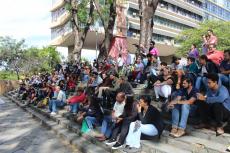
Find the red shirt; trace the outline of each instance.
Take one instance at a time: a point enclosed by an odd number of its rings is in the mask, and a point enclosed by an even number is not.
[[[78,103],[82,103],[86,98],[86,97],[85,93],[80,94],[82,95],[74,96],[72,97],[68,100],[70,104]]]

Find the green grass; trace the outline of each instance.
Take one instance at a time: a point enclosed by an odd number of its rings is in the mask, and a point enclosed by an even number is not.
[[[17,76],[15,72],[9,71],[0,71],[0,80],[17,80]]]

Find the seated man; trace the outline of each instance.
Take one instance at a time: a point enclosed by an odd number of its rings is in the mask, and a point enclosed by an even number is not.
[[[203,84],[205,88],[206,91],[207,89],[207,83],[206,74],[209,73],[218,73],[218,68],[212,61],[208,60],[207,56],[205,55],[201,55],[199,59],[200,65],[201,63],[201,68],[199,70],[199,74],[198,74],[199,76],[197,77],[195,86],[198,91],[202,90],[201,89],[201,85]]]
[[[202,122],[198,125],[193,127],[198,128],[203,128],[207,127],[210,122],[210,118],[211,116],[214,120],[216,124],[216,129],[217,135],[222,134],[224,133],[223,124],[224,126],[223,122],[225,122],[229,120],[230,112],[230,99],[228,91],[223,85],[218,85],[218,80],[219,78],[217,74],[209,74],[207,75],[208,83],[208,89],[205,97],[202,94],[198,93],[197,96],[198,102],[197,100],[195,104],[198,106],[198,111],[201,121]]]
[[[230,79],[229,81],[230,77],[229,79],[230,73],[230,50],[225,50],[224,53],[224,59],[221,63],[220,65],[220,69],[221,73],[220,71],[219,77],[221,81],[222,84],[225,85],[230,88]]]
[[[140,99],[139,104],[136,106],[138,111],[138,120],[134,122],[131,123],[130,126],[128,134],[126,138],[126,146],[130,146],[128,147],[126,147],[125,152],[136,152],[140,150],[141,145],[140,143],[141,135],[153,138],[155,136],[161,137],[160,136],[164,128],[164,125],[163,120],[160,113],[156,108],[151,105],[151,98],[148,96],[142,96]]]
[[[102,124],[101,130],[101,134],[100,136],[96,136],[96,137],[99,141],[103,141],[110,137],[111,135],[111,130],[113,129],[111,129],[116,121],[120,116],[121,115],[122,115],[124,109],[125,103],[125,94],[121,92],[119,93],[118,93],[116,97],[116,101],[114,105],[113,110],[111,115],[105,116],[104,117]]]
[[[56,91],[55,89],[54,98],[53,96],[52,100],[49,101],[49,110],[51,113],[51,115],[56,115],[57,109],[57,107],[61,107],[65,106],[66,102],[66,96],[64,92],[60,89],[60,86],[56,86]]]
[[[168,106],[170,108],[172,108],[172,129],[170,135],[177,138],[183,136],[185,133],[186,126],[188,117],[189,117],[190,108],[190,104],[191,105],[195,102],[196,98],[197,91],[193,86],[192,80],[188,78],[185,78],[183,81],[183,89],[179,91],[178,95],[175,100],[171,101]],[[181,115],[180,113],[181,111]]]
[[[71,98],[67,99],[67,103],[70,104],[70,112],[74,114],[74,115],[77,114],[79,106],[79,104],[85,101],[86,97],[85,92],[84,94],[84,89],[80,87],[77,89],[76,95],[72,96]]]

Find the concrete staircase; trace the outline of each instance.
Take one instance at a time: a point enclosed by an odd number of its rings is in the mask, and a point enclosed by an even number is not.
[[[230,134],[224,134],[220,136],[216,137],[215,132],[210,130],[205,129],[197,130],[188,125],[187,130],[187,135],[180,138],[173,138],[169,136],[169,131],[170,123],[166,118],[165,122],[167,126],[166,130],[163,133],[160,140],[159,139],[148,141],[150,140],[142,140],[142,153],[225,153],[226,148],[230,143]],[[5,97],[11,100],[41,122],[44,125],[48,128],[52,130],[65,141],[74,146],[75,146],[83,152],[94,153],[98,153],[115,152],[120,153],[124,151],[120,150],[113,151],[107,146],[103,143],[98,141],[92,136],[99,132],[97,129],[86,134],[80,134],[80,125],[76,123],[70,118],[66,116],[67,110],[60,110],[56,116],[54,117],[49,114],[46,109],[39,109],[33,106],[25,107],[23,103],[17,99],[16,91],[13,91],[6,94]],[[137,91],[136,95],[147,94],[143,91],[141,94]],[[155,105],[157,103],[152,103]],[[139,89],[140,91],[143,89]]]

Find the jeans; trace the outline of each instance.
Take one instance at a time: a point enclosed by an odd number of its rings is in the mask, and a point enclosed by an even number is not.
[[[105,137],[109,138],[111,136],[113,125],[114,127],[114,123],[112,123],[112,116],[104,116],[103,122],[102,123],[101,132]]]
[[[207,88],[206,89],[207,85],[207,79],[204,77],[200,76],[198,77],[197,77],[196,81],[195,86],[198,91],[200,91],[200,89],[202,84],[205,85],[206,90]]]
[[[222,84],[228,86],[229,84],[229,80],[230,82],[229,77],[229,76],[222,74],[217,74],[219,75],[219,79]]]
[[[87,116],[85,117],[85,121],[86,121],[89,128],[89,129],[93,129],[94,128],[93,125],[96,125],[98,123],[96,118],[95,117]]]
[[[185,129],[186,128],[188,116],[189,116],[190,106],[189,104],[185,104],[179,105],[177,104],[172,110],[172,126],[178,128],[176,127],[183,129]]]
[[[75,104],[70,104],[70,112],[73,113],[77,113],[78,112],[79,104],[80,103],[73,103]]]
[[[126,145],[129,145],[131,147],[140,148],[140,142],[141,134],[144,134],[150,136],[154,136],[158,135],[158,131],[154,125],[152,124],[141,124],[139,129],[138,130],[134,132],[135,126],[135,122],[132,122],[130,125],[129,131],[127,136],[126,139]]]
[[[49,108],[50,112],[57,112],[57,107],[62,107],[66,104],[62,101],[58,100],[50,100],[49,104]]]

